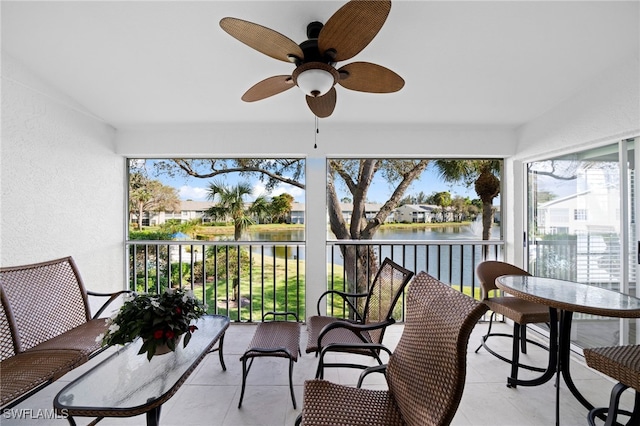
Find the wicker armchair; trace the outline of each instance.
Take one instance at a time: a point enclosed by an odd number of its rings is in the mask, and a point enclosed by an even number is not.
[[[308,337],[306,353],[316,352],[316,356],[322,352],[347,352],[376,358],[378,364],[382,364],[378,348],[363,347],[355,347],[355,344],[382,343],[386,327],[394,323],[393,311],[397,301],[402,294],[406,286],[414,274],[386,257],[371,283],[368,293],[351,294],[335,290],[330,290],[323,293],[318,301],[318,315],[310,317],[307,322]],[[357,318],[353,321],[344,320],[320,314],[320,303],[322,299],[329,295],[341,297],[355,314]],[[367,368],[367,365],[351,363],[338,363],[324,364],[324,356],[320,356],[317,377],[321,377],[323,367],[334,367]],[[361,311],[358,306],[365,306]]]
[[[481,338],[481,343],[475,351],[476,353],[482,348],[501,360],[511,364],[511,377],[516,380],[518,376],[518,369],[522,368],[533,371],[544,372],[545,368],[538,367],[520,363],[520,353],[527,354],[526,344],[529,343],[548,350],[546,346],[534,340],[526,339],[527,324],[536,323],[550,323],[550,309],[544,305],[509,296],[492,296],[492,292],[499,291],[495,283],[496,278],[503,275],[530,275],[528,272],[508,263],[497,261],[484,261],[477,266],[476,272],[481,284],[483,292],[483,301],[492,312],[487,333]],[[512,359],[507,358],[492,350],[487,344],[488,337],[499,336],[512,338]],[[490,332],[497,313],[513,321],[513,334],[497,333]],[[516,385],[508,383],[507,387],[516,387]]]
[[[465,383],[468,340],[474,326],[487,309],[485,305],[447,286],[425,272],[420,272],[409,286],[407,297],[407,313],[403,332],[398,344],[390,358],[387,366],[375,366],[362,372],[361,379],[370,372],[385,371],[388,390],[376,390],[343,386],[319,379],[306,381],[304,385],[302,412],[295,423],[307,426],[325,425],[340,426],[389,426],[398,425],[421,426],[450,424],[459,406]]]

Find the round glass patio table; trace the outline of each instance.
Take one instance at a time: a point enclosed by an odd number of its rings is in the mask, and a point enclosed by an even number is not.
[[[560,375],[571,392],[588,410],[594,408],[577,389],[570,375],[570,337],[572,317],[573,313],[577,312],[602,316],[622,318],[640,318],[640,299],[620,292],[571,281],[531,276],[507,275],[496,278],[496,286],[505,292],[519,298],[548,306],[550,310],[550,352],[548,368],[540,377],[532,380],[522,380],[507,378],[510,385],[535,386],[548,382],[555,374],[556,380],[556,425],[559,425],[559,403]]]

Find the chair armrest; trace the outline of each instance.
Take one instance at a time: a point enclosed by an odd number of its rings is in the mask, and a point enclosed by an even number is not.
[[[386,372],[387,364],[382,364],[384,365],[378,365],[366,368],[366,369],[362,371],[359,377],[356,388],[361,388],[362,383],[365,377],[371,373],[381,373],[386,375]]]
[[[367,349],[373,351],[385,351],[390,357],[392,353],[385,345],[376,343],[349,344],[341,343],[332,343],[322,348],[319,356],[318,367],[316,374],[316,378],[320,378],[323,377],[324,359],[325,354],[332,352],[351,352],[355,349],[363,350]]]
[[[129,294],[133,292],[129,290],[123,290],[118,292],[110,293],[100,293],[91,291],[87,291],[87,295],[97,297],[107,297],[109,298],[98,310],[93,316],[92,319],[100,318],[100,316],[108,306],[112,302],[120,296],[124,294]]]
[[[366,298],[368,295],[368,293],[348,293],[337,290],[328,290],[321,294],[322,295],[318,298],[317,305],[317,312],[319,316],[323,316],[320,311],[320,306],[322,299],[330,294],[337,295],[343,298],[343,299],[357,315],[359,321],[362,321],[362,317],[358,311],[356,306],[349,300],[349,297],[354,298]]]
[[[322,338],[330,331],[337,328],[343,328],[349,330],[360,338],[364,344],[369,344],[373,343],[364,338],[362,331],[369,331],[384,328],[394,324],[396,321],[392,318],[381,322],[364,324],[354,323],[346,321],[335,321],[324,326],[318,335],[317,347],[322,348]]]
[[[383,344],[374,343],[352,344],[338,343],[334,343],[326,346],[321,350],[320,357],[321,359],[325,353],[332,352],[349,352],[354,349],[368,349],[373,351],[377,350],[381,350],[385,352],[390,356],[393,352]]]
[[[282,312],[270,311],[264,313],[262,319],[263,322],[268,315],[272,315],[274,316],[274,320],[279,316],[284,316],[286,320],[289,315],[293,316],[295,318],[296,322],[299,322],[299,318],[297,314],[294,312],[290,311]]]

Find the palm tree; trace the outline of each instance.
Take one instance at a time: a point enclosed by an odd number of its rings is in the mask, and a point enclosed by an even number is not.
[[[493,221],[494,213],[492,204],[494,199],[500,194],[500,181],[497,176],[500,170],[500,160],[436,160],[435,165],[439,172],[441,178],[447,182],[458,182],[463,181],[469,186],[473,183],[476,192],[482,202],[482,223],[483,227],[482,236],[482,240],[489,240],[491,233],[491,228]]]
[[[437,205],[441,208],[442,218],[442,222],[447,222],[447,208],[450,207],[452,202],[451,195],[447,190],[442,192],[438,192],[433,195],[433,199],[436,205]]]
[[[259,196],[250,204],[245,203],[244,198],[252,193],[252,188],[247,182],[241,182],[234,186],[228,186],[221,183],[214,182],[210,184],[208,191],[208,199],[218,203],[206,211],[214,220],[227,220],[230,218],[234,226],[234,240],[239,241],[243,231],[255,223],[253,217],[261,217],[267,213],[269,204],[264,196]]]

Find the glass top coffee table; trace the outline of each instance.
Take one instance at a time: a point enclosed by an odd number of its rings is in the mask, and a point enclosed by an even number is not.
[[[223,337],[230,321],[227,316],[208,315],[201,318],[195,323],[198,327],[186,348],[179,342],[175,352],[154,356],[149,362],[145,354],[137,354],[143,342],[139,339],[123,347],[87,372],[63,388],[54,398],[54,407],[58,413],[66,415],[71,425],[76,425],[73,416],[92,417],[97,418],[90,424],[94,424],[105,417],[130,417],[146,413],[147,425],[158,425],[162,404],[172,397],[205,356],[210,352],[218,351],[223,370],[226,369],[222,356]],[[219,341],[219,346],[214,349],[215,344]]]

